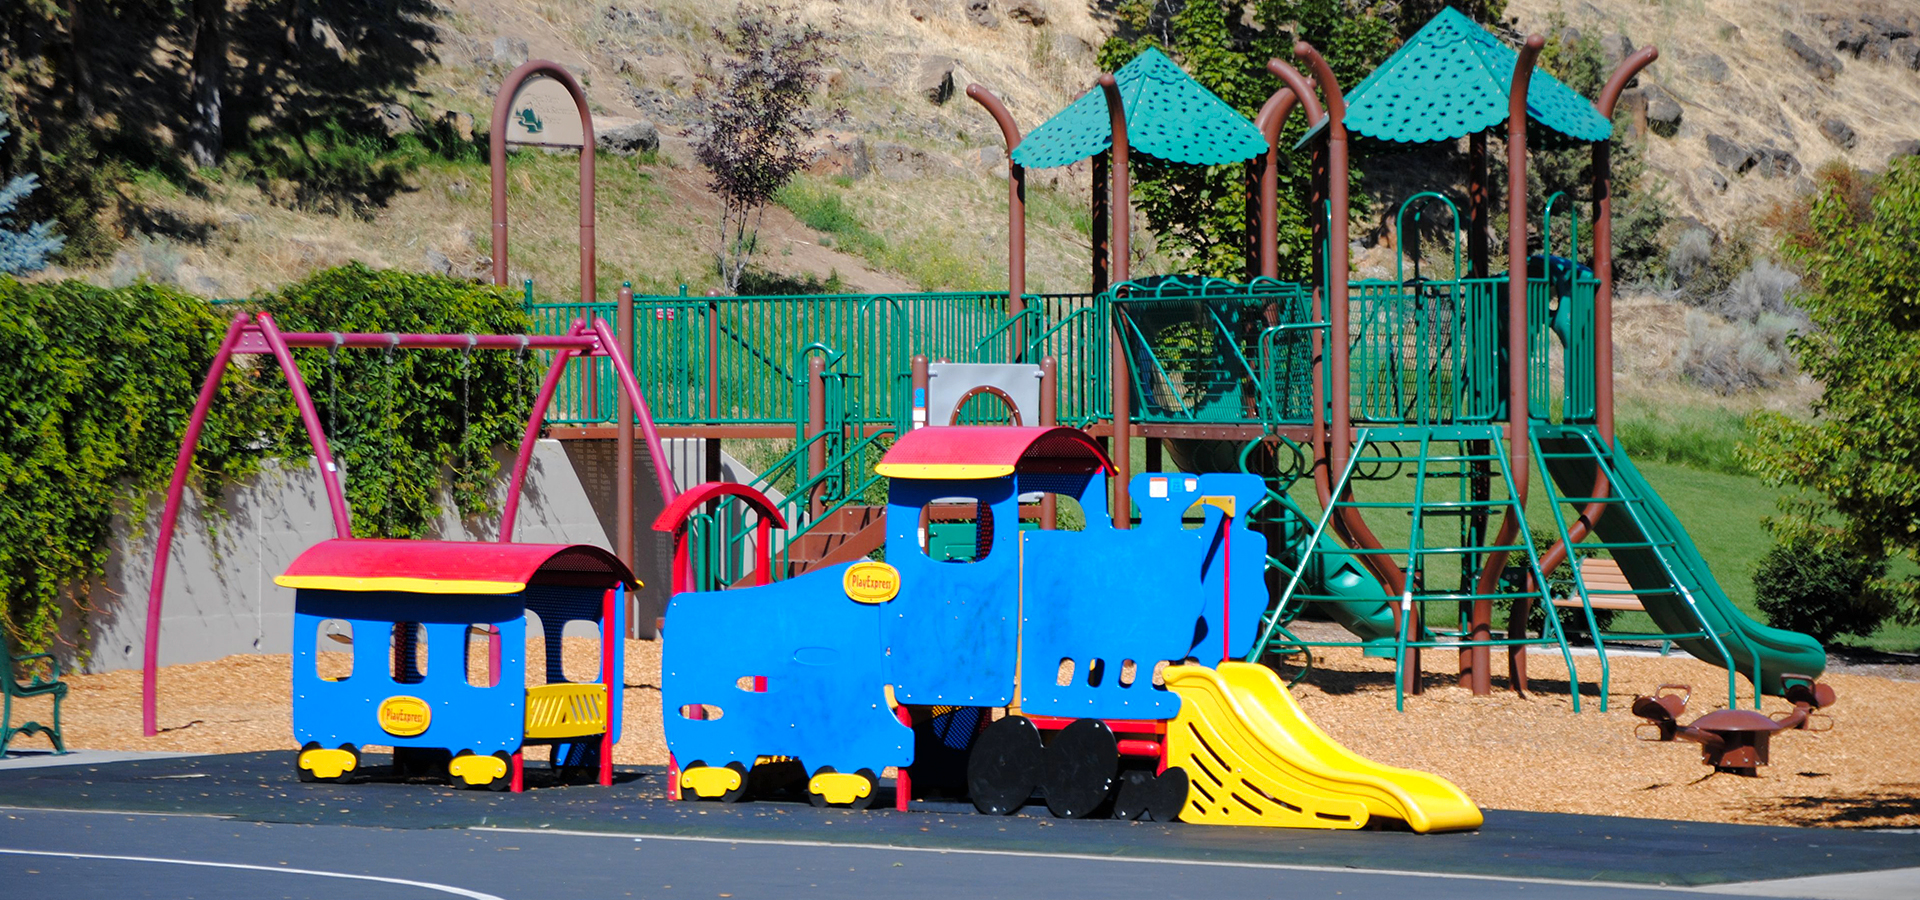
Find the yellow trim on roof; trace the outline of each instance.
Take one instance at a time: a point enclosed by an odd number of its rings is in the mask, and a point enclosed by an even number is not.
[[[516,582],[400,577],[361,577],[318,575],[282,575],[274,578],[278,586],[300,589],[318,589],[367,592],[378,591],[437,594],[510,594],[525,590],[525,583]]]
[[[1015,467],[1010,464],[927,464],[883,463],[876,466],[876,473],[885,477],[920,480],[966,480],[1004,477],[1014,473]]]

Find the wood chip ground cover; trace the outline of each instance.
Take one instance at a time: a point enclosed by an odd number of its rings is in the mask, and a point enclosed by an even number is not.
[[[1357,753],[1385,764],[1434,772],[1454,781],[1483,807],[1740,823],[1848,827],[1920,827],[1920,751],[1909,729],[1920,719],[1920,682],[1842,672],[1822,679],[1839,693],[1828,732],[1784,732],[1773,738],[1771,763],[1754,779],[1710,772],[1693,744],[1636,741],[1631,698],[1667,683],[1690,683],[1696,690],[1683,722],[1725,705],[1725,671],[1683,655],[1669,657],[1610,655],[1613,680],[1608,712],[1599,712],[1597,658],[1575,657],[1584,689],[1581,713],[1572,713],[1564,666],[1557,653],[1529,655],[1532,696],[1516,697],[1497,676],[1493,696],[1476,698],[1454,683],[1455,653],[1426,653],[1426,692],[1407,698],[1405,713],[1395,713],[1391,663],[1346,650],[1321,652],[1311,676],[1294,690],[1313,722]],[[70,746],[96,749],[222,753],[295,748],[290,725],[290,656],[254,655],[166,667],[160,672],[160,734],[148,739],[140,735],[140,672],[131,670],[73,677],[64,716]],[[627,642],[626,736],[615,752],[621,764],[663,764],[658,642]],[[565,654],[570,677],[585,679],[598,667],[594,642],[568,638]],[[46,717],[48,710],[30,703],[15,716]],[[1785,702],[1768,697],[1765,712],[1784,712]],[[43,746],[43,738],[21,739],[21,747]],[[537,637],[528,649],[530,658],[541,652]],[[1504,672],[1504,659],[1496,653],[1495,672]]]

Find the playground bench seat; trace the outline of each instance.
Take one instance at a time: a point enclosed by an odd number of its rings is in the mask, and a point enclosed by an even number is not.
[[[1632,594],[1597,593],[1595,592],[1630,591],[1632,587],[1616,562],[1611,559],[1590,558],[1579,561],[1581,579],[1588,591],[1591,607],[1600,610],[1629,611],[1644,611],[1640,597]],[[1581,608],[1582,602],[1576,593],[1554,598],[1553,602],[1556,607]]]
[[[5,699],[0,705],[0,756],[4,755],[7,746],[16,735],[46,734],[57,753],[66,753],[60,729],[60,706],[69,686],[61,680],[58,661],[48,654],[33,654],[14,656],[4,639],[0,637],[0,695]],[[53,706],[52,726],[44,725],[36,721],[28,721],[14,728],[12,707],[16,698],[25,698],[52,696]],[[32,670],[23,683],[16,672],[25,669]]]

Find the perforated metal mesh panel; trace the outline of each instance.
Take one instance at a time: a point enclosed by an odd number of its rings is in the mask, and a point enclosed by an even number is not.
[[[1115,73],[1127,120],[1129,147],[1164,160],[1192,164],[1219,164],[1249,160],[1266,150],[1265,140],[1252,123],[1199,83],[1157,49],[1149,48]],[[1014,162],[1031,169],[1068,165],[1106,150],[1111,145],[1111,129],[1104,91],[1096,87],[1024,137],[1011,156]]]
[[[1451,7],[1444,9],[1346,96],[1348,106],[1344,122],[1350,133],[1390,142],[1420,143],[1455,139],[1501,125],[1507,120],[1508,96],[1518,52]],[[1608,139],[1612,125],[1584,98],[1537,66],[1530,77],[1527,101],[1530,121],[1565,138],[1586,142]]]

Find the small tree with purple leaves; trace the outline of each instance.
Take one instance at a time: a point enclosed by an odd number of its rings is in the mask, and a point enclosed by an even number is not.
[[[711,72],[698,95],[705,114],[705,129],[693,146],[696,158],[710,173],[709,189],[720,196],[723,205],[715,267],[726,291],[736,293],[757,245],[758,232],[767,203],[808,162],[805,142],[813,137],[821,122],[841,116],[840,110],[819,114],[809,104],[836,39],[830,32],[800,19],[796,12],[742,2],[731,28],[715,28],[715,37],[725,49],[726,57],[708,60]]]

